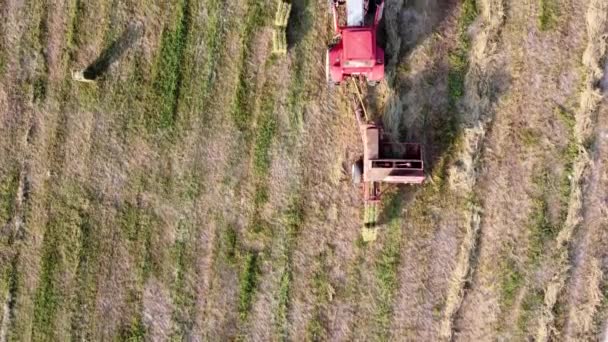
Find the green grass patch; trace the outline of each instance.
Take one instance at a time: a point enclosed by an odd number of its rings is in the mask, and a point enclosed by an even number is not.
[[[202,96],[206,99],[216,76],[215,73],[218,62],[222,57],[220,52],[223,45],[222,43],[225,35],[225,20],[223,20],[222,10],[226,6],[227,2],[220,0],[210,0],[207,5],[208,15],[208,24],[205,29],[205,43],[206,49],[205,68],[206,81],[203,86],[202,92]]]
[[[573,177],[574,169],[574,161],[578,158],[579,150],[579,146],[576,140],[575,130],[576,120],[573,113],[563,108],[556,108],[556,113],[559,120],[566,129],[568,133],[568,140],[565,148],[560,153],[561,158],[564,162],[564,168],[559,185],[559,194],[562,205],[560,216],[560,221],[565,222],[566,220],[571,190],[572,186],[571,179]]]
[[[464,95],[465,90],[464,85],[466,72],[468,68],[468,55],[471,43],[467,32],[468,28],[474,21],[478,14],[475,0],[462,0],[462,11],[458,20],[458,40],[456,46],[448,55],[449,66],[448,79],[448,98],[450,111],[455,111],[457,103]]]
[[[595,331],[599,332],[605,325],[606,319],[608,319],[608,279],[603,278],[601,282],[599,287],[601,296],[601,299],[597,310],[593,320]]]
[[[233,225],[227,224],[222,231],[222,242],[224,247],[223,249],[225,252],[225,256],[227,263],[231,265],[235,265],[237,260],[237,233]]]
[[[501,279],[500,283],[501,291],[501,303],[504,310],[512,307],[517,296],[525,283],[525,276],[520,270],[516,262],[510,257],[506,257],[501,270]]]
[[[268,176],[271,168],[272,158],[270,151],[276,135],[278,127],[274,111],[276,94],[275,85],[271,80],[264,85],[261,97],[260,112],[261,113],[258,119],[258,125],[256,125],[255,138],[252,155],[253,173],[253,180],[255,184],[254,201],[255,212],[253,222],[260,222],[259,211],[269,200]]]
[[[308,95],[307,91],[309,83],[305,78],[306,74],[305,73],[306,63],[304,51],[302,47],[298,46],[296,49],[293,65],[292,78],[288,95],[288,106],[290,113],[290,123],[293,134],[297,134],[301,128],[303,123],[303,117],[304,103],[308,100]]]
[[[5,50],[1,45],[0,47],[0,76],[1,78],[4,74],[7,67],[7,60]]]
[[[71,335],[74,339],[81,340],[93,340],[94,336],[92,331],[98,288],[99,256],[100,255],[99,236],[99,223],[92,220],[88,215],[81,223],[80,228],[80,249],[78,257],[78,265],[76,271],[76,293],[72,302]]]
[[[130,246],[130,252],[134,257],[138,272],[137,275],[139,283],[144,284],[151,274],[160,275],[161,272],[160,267],[162,261],[155,257],[153,251],[153,236],[156,232],[156,228],[159,224],[159,220],[149,209],[137,206],[130,203],[125,203],[121,209],[119,215],[119,225]]]
[[[569,190],[563,194],[559,192],[556,194],[559,198],[561,203],[561,211],[560,216],[557,221],[551,220],[550,215],[549,199],[555,188],[560,185],[560,179],[551,173],[551,169],[544,169],[540,174],[534,177],[533,181],[540,193],[532,202],[533,204],[532,211],[530,217],[530,243],[529,245],[530,257],[534,262],[538,262],[542,255],[544,246],[556,237],[565,222],[564,210],[567,210],[567,204],[569,197]]]
[[[256,214],[256,218],[260,208],[269,201],[268,176],[270,169],[272,160],[270,152],[278,128],[274,111],[276,92],[275,85],[270,81],[264,85],[261,97],[260,114],[256,128],[252,159],[253,169],[253,180],[255,184],[254,203]]]
[[[261,212],[264,206],[269,200],[270,196],[268,184],[268,176],[270,171],[272,159],[270,152],[277,130],[277,125],[274,112],[275,100],[275,86],[273,82],[269,81],[264,86],[262,91],[260,109],[261,113],[258,118],[258,123],[254,132],[250,131],[249,134],[254,134],[254,145],[250,153],[252,160],[252,181],[255,187],[253,200],[254,210],[246,233],[249,238],[254,239],[260,239],[264,244],[270,240],[272,233],[271,227],[265,218],[262,217]]]
[[[524,128],[519,131],[520,133],[520,138],[524,145],[525,146],[530,148],[538,145],[540,141],[540,135],[538,131],[534,129],[530,128]]]
[[[554,111],[557,117],[563,125],[567,128],[569,132],[574,133],[574,131],[576,123],[576,119],[573,113],[569,111],[562,107],[556,107]]]
[[[143,324],[141,315],[144,285],[152,274],[162,280],[162,265],[163,259],[155,249],[158,248],[153,244],[155,235],[159,233],[156,228],[160,226],[160,219],[147,207],[137,204],[137,205],[126,202],[119,208],[118,219],[117,223],[120,228],[128,249],[132,257],[135,271],[133,277],[135,280],[135,287],[129,290],[127,302],[132,312],[132,316],[128,318],[127,324],[122,327],[119,335],[119,339],[125,341],[145,341],[147,332]]]
[[[19,172],[16,170],[10,170],[0,181],[0,225],[3,225],[7,222],[13,217],[15,208],[15,202],[19,185]]]
[[[81,245],[80,246],[82,232],[87,229],[88,216],[83,208],[86,208],[86,198],[81,190],[76,186],[67,184],[62,189],[63,193],[57,194],[49,200],[49,209],[50,219],[46,227],[42,244],[42,251],[40,279],[34,298],[33,335],[33,340],[56,340],[57,328],[55,324],[56,316],[60,309],[66,305],[69,299],[66,290],[62,285],[65,280],[61,277],[77,268]]]
[[[538,19],[539,29],[542,31],[547,31],[555,28],[557,24],[559,4],[558,6],[558,0],[539,0],[539,9],[540,11]]]
[[[285,268],[281,277],[279,286],[278,299],[278,309],[275,314],[277,325],[277,333],[280,339],[284,341],[288,339],[287,323],[290,298],[291,285],[292,277],[292,272],[289,263]]]
[[[247,252],[244,259],[244,267],[241,273],[240,279],[238,309],[240,319],[244,321],[247,318],[253,302],[255,292],[260,274],[259,261],[259,255],[255,252]]]
[[[533,327],[532,321],[539,316],[538,314],[539,310],[543,307],[544,299],[544,291],[540,289],[533,288],[528,291],[524,297],[522,303],[520,316],[518,317],[517,324],[519,331],[524,334],[527,332],[531,332],[531,327]]]
[[[283,247],[283,271],[280,282],[278,294],[278,306],[275,312],[277,333],[279,339],[284,341],[288,340],[287,324],[290,299],[292,272],[292,255],[298,234],[304,222],[304,212],[299,198],[293,198],[289,207],[284,216],[286,237]]]
[[[128,139],[130,135],[140,132],[146,132],[145,122],[147,113],[145,108],[149,105],[146,102],[150,80],[145,76],[149,73],[142,52],[135,52],[126,81],[117,80],[112,86],[112,88],[119,88],[124,90],[119,92],[113,91],[109,91],[105,96],[111,99],[109,102],[109,110],[119,113],[117,132],[122,135],[122,139]]]
[[[43,259],[40,277],[40,283],[35,298],[35,306],[33,322],[34,327],[33,338],[40,340],[56,340],[56,335],[55,316],[58,310],[61,299],[61,294],[58,286],[56,277],[61,265],[61,258],[58,243],[53,236],[44,239],[45,248],[43,250]]]
[[[174,325],[171,337],[175,340],[186,340],[194,327],[194,314],[196,303],[196,290],[190,286],[189,277],[189,273],[193,272],[196,262],[195,247],[192,234],[194,229],[193,225],[187,220],[181,220],[178,226],[177,238],[172,249],[172,257],[175,270],[175,275],[172,286],[172,294],[174,309],[172,314]]]
[[[533,200],[533,210],[530,218],[529,239],[528,252],[529,250],[529,257],[533,264],[537,264],[542,257],[545,245],[556,235],[557,229],[550,221],[548,216],[549,212],[548,213],[549,208],[546,199],[541,197]]]
[[[117,341],[134,342],[143,342],[147,340],[147,330],[143,322],[143,318],[139,312],[135,317],[133,317],[129,324],[123,327],[120,331],[117,337]]]
[[[308,321],[306,332],[307,336],[306,340],[311,341],[326,341],[328,338],[329,328],[327,325],[328,320],[326,316],[326,312],[328,304],[333,296],[334,290],[330,282],[329,275],[329,268],[327,264],[327,256],[325,252],[322,252],[316,259],[317,267],[311,282],[312,291],[316,299],[313,316],[309,322]]]
[[[289,88],[287,101],[290,114],[290,129],[295,138],[288,142],[289,143],[296,141],[302,127],[304,115],[304,106],[309,99],[311,90],[318,86],[310,81],[315,75],[311,73],[314,68],[314,61],[310,58],[317,53],[318,42],[317,37],[309,33],[310,27],[314,26],[313,20],[316,9],[316,2],[308,0],[303,0],[293,3],[292,10],[288,32],[288,38],[293,46],[291,73],[291,80]]]
[[[271,165],[271,157],[269,153],[277,128],[277,124],[273,114],[271,111],[265,111],[262,115],[257,137],[254,148],[253,162],[255,175],[260,178],[267,176]]]
[[[87,37],[81,36],[82,31],[78,30],[82,27],[85,16],[87,3],[82,0],[72,0],[69,5],[68,22],[69,28],[66,34],[66,39],[68,51],[68,60],[73,62],[76,58],[77,47],[82,45],[85,41]]]
[[[163,31],[161,38],[160,49],[159,55],[156,63],[154,80],[152,85],[153,89],[153,98],[148,109],[147,124],[148,132],[152,132],[172,130],[177,119],[177,109],[184,72],[182,65],[184,61],[184,52],[186,48],[186,43],[190,25],[189,0],[181,0],[178,4],[174,27],[166,27]]]
[[[20,253],[16,252],[11,258],[7,265],[0,267],[1,270],[3,268],[3,274],[1,274],[3,283],[0,286],[2,303],[7,303],[8,308],[7,315],[3,317],[3,320],[8,320],[9,323],[6,336],[8,341],[15,341],[23,338],[19,336],[20,330],[18,329],[19,325],[15,318],[15,311],[18,297],[20,296],[20,288],[23,284],[23,280],[19,269]]]
[[[7,67],[7,52],[5,40],[4,37],[5,23],[4,21],[0,23],[0,32],[3,36],[0,36],[0,76],[1,78],[4,74]]]
[[[35,63],[31,63],[31,69],[26,71],[28,76],[23,85],[27,91],[32,94],[34,102],[39,103],[43,102],[46,98],[48,85],[48,63],[46,51],[48,35],[48,4],[38,1],[31,1],[27,3],[27,12],[30,19],[27,23],[27,29],[23,37],[20,49],[20,54],[29,58],[34,57]]]

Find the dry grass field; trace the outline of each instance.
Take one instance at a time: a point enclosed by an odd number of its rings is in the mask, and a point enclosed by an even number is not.
[[[327,0],[294,0],[287,30],[288,55],[271,55],[275,0],[0,0],[0,341],[166,341],[281,341],[608,341],[608,2],[601,0],[387,0],[380,35],[387,54],[386,81],[365,91],[369,109],[394,138],[424,143],[428,180],[422,187],[395,187],[384,196],[378,240],[367,244],[359,237],[363,213],[360,190],[351,184],[347,168],[362,150],[347,88],[327,89],[323,55],[332,35]],[[72,81],[72,71],[82,70],[94,83]]]

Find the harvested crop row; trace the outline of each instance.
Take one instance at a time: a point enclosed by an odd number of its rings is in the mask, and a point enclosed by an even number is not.
[[[494,87],[506,89],[506,93],[495,109],[495,120],[482,152],[480,182],[475,192],[482,205],[480,246],[471,284],[465,295],[462,307],[457,316],[455,327],[458,332],[455,336],[464,339],[495,338],[522,338],[534,334],[539,323],[536,319],[542,302],[542,285],[550,280],[542,274],[555,267],[546,255],[557,247],[553,239],[563,227],[563,210],[569,194],[562,185],[569,175],[571,160],[569,152],[571,134],[566,119],[575,107],[577,72],[572,70],[576,65],[582,39],[572,13],[561,17],[556,31],[540,32],[528,37],[528,44],[520,45],[523,28],[537,29],[536,24],[528,11],[516,4],[509,5],[500,41],[504,46],[505,75],[512,75],[510,80],[499,73],[493,76],[496,80]],[[544,83],[528,79],[537,73],[560,76],[570,81],[553,82],[549,77]],[[560,32],[568,32],[571,53],[565,55],[561,47]],[[526,117],[522,118],[519,108],[525,109]],[[550,171],[543,165],[555,165]],[[496,259],[502,266],[496,267]]]
[[[463,111],[467,113],[463,115],[464,128],[460,142],[454,157],[458,166],[452,166],[449,172],[451,185],[456,191],[475,196],[474,192],[477,181],[480,156],[484,148],[486,132],[491,128],[493,119],[493,104],[496,90],[492,84],[492,77],[497,71],[500,64],[499,48],[496,43],[504,19],[504,10],[502,1],[482,1],[477,4],[480,15],[478,24],[485,28],[465,44],[471,48],[464,53],[469,54],[470,63],[464,63],[469,67],[466,84],[466,104]],[[467,222],[465,232],[457,259],[457,263],[451,278],[451,282],[443,312],[443,319],[440,330],[440,335],[445,339],[452,339],[453,333],[454,318],[460,308],[463,298],[467,280],[474,270],[480,224],[479,201],[473,198],[467,206],[470,217]],[[463,16],[467,16],[465,8]],[[464,79],[461,87],[465,87]],[[491,85],[483,86],[484,82]]]
[[[596,121],[597,113],[601,98],[601,92],[596,86],[604,74],[600,62],[605,57],[606,43],[603,37],[608,30],[608,7],[605,3],[598,1],[592,1],[588,3],[586,19],[587,44],[583,57],[584,73],[583,88],[581,92],[579,106],[575,114],[574,135],[577,151],[572,168],[571,187],[569,198],[565,225],[557,237],[557,245],[562,247],[556,252],[555,261],[558,266],[551,281],[547,285],[544,292],[544,304],[536,338],[540,341],[545,341],[550,338],[555,325],[556,304],[570,274],[570,253],[568,249],[575,234],[590,234],[578,232],[581,228],[584,232],[598,224],[585,221],[586,208],[592,208],[593,205],[585,206],[585,187],[583,182],[588,178],[587,173],[590,166],[592,157],[586,145],[588,141],[593,140],[594,128]],[[569,316],[569,324],[565,327],[566,333],[573,338],[579,338],[592,333],[591,329],[595,308],[599,306],[602,296],[597,294],[602,272],[597,265],[590,264],[591,270],[587,280],[591,290],[596,292],[584,306],[575,313],[571,312]],[[589,247],[583,244],[573,252],[585,254]]]

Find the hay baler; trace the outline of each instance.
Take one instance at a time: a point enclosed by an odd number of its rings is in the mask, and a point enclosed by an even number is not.
[[[384,189],[387,185],[406,184],[422,184],[425,178],[422,146],[417,143],[393,143],[385,134],[381,125],[367,121],[362,102],[357,107],[355,111],[359,129],[363,142],[363,156],[352,165],[352,179],[355,184],[360,184],[362,188],[364,204],[364,219],[363,238],[367,241],[375,240],[376,236],[375,226],[378,220],[380,200]]]

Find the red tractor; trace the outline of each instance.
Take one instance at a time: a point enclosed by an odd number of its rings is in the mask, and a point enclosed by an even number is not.
[[[329,84],[339,84],[346,78],[350,76],[360,76],[365,78],[370,85],[375,85],[384,78],[384,50],[377,45],[377,28],[382,16],[384,4],[384,0],[330,0],[333,17],[333,23],[336,36],[329,48],[326,57],[326,76]]]

